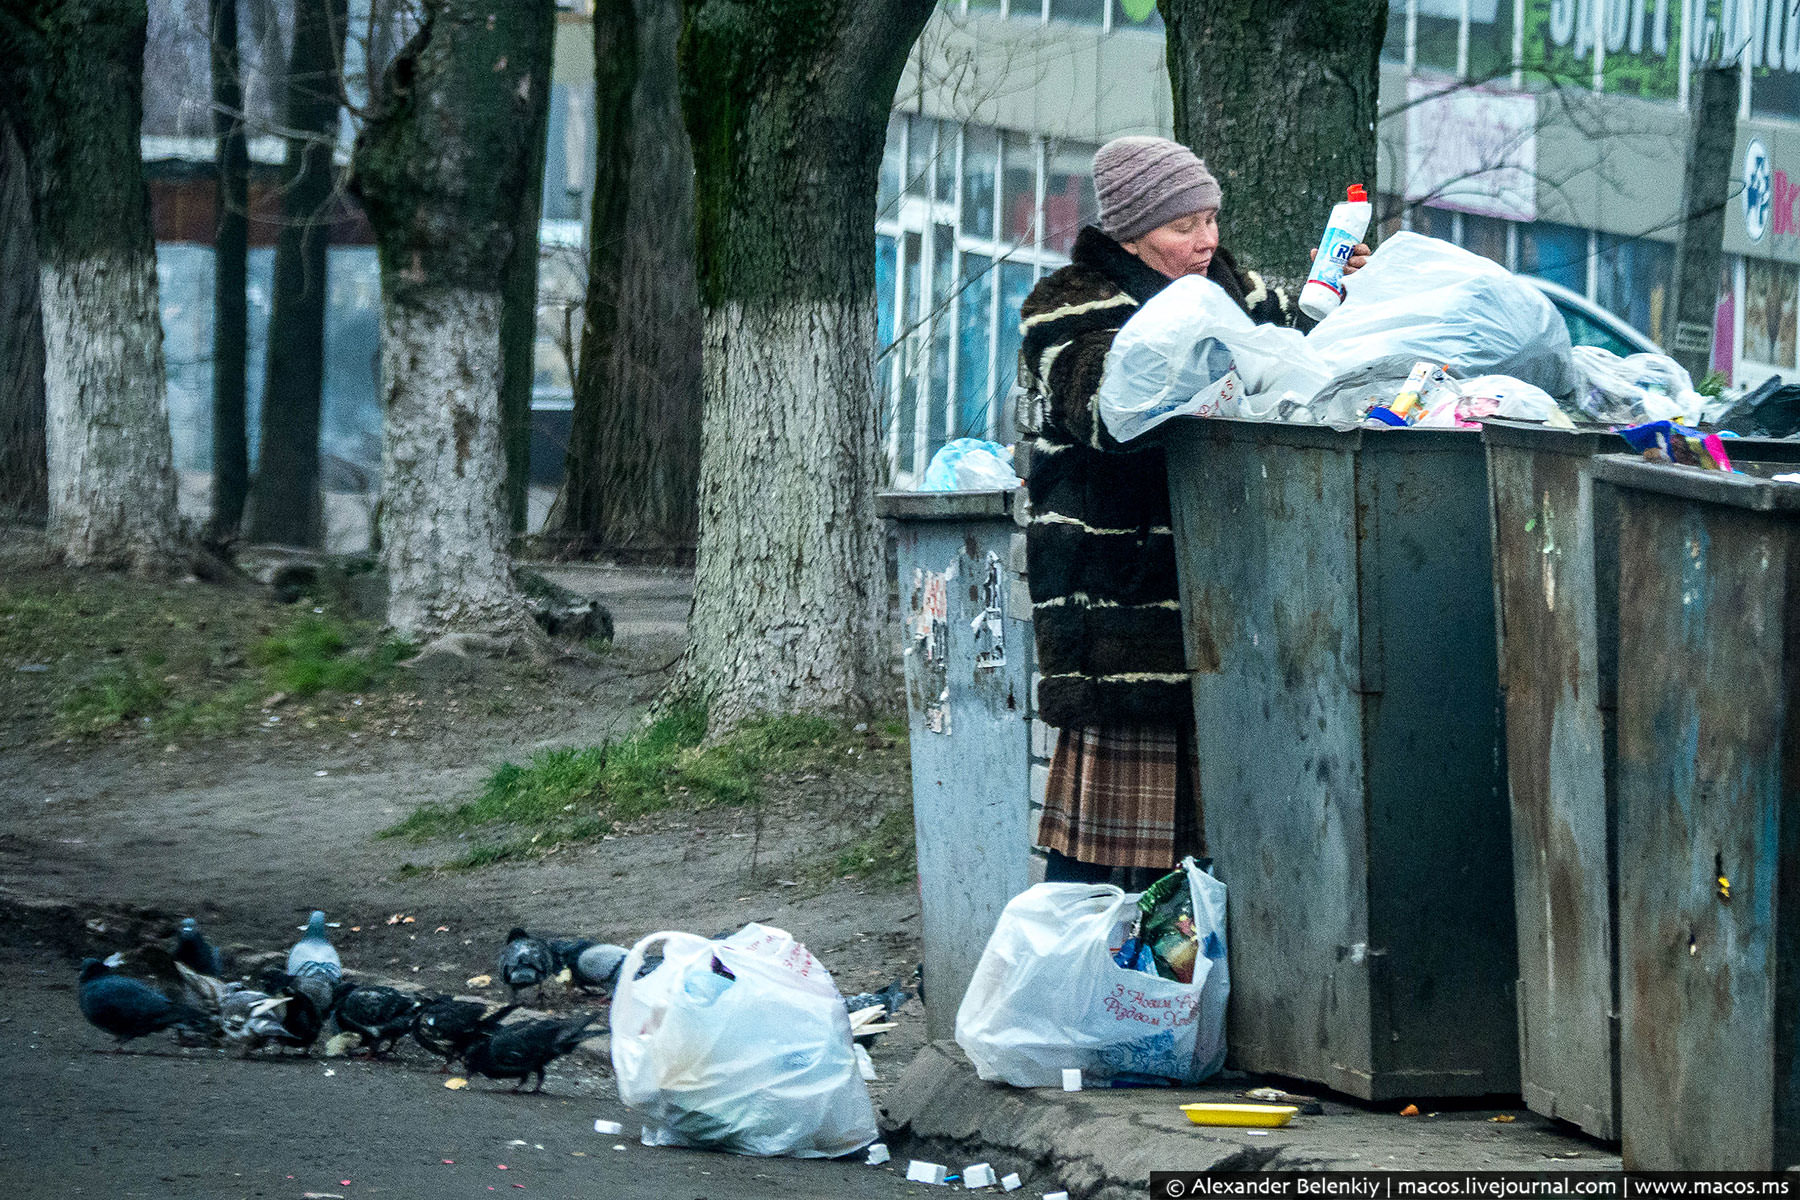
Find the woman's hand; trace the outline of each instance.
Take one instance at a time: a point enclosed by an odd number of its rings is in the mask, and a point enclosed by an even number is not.
[[[1359,243],[1353,248],[1351,256],[1343,270],[1346,276],[1359,270],[1366,265],[1373,251],[1367,244]],[[1316,260],[1317,249],[1313,248],[1309,253],[1309,261]]]

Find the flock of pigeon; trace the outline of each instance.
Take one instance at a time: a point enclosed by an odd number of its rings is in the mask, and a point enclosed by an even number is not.
[[[601,1016],[585,1011],[564,1019],[505,1020],[518,1008],[518,993],[564,976],[571,987],[585,991],[611,990],[627,953],[625,948],[586,939],[538,938],[517,927],[509,932],[498,962],[498,976],[511,989],[513,1002],[502,1007],[346,980],[338,952],[328,938],[324,912],[314,911],[303,935],[289,951],[284,969],[268,966],[251,983],[225,980],[224,961],[190,917],[182,922],[173,959],[183,984],[179,1000],[92,957],[82,963],[78,992],[80,1011],[89,1022],[117,1039],[117,1045],[171,1028],[183,1041],[230,1045],[246,1053],[269,1045],[308,1052],[331,1021],[342,1035],[354,1035],[374,1058],[384,1057],[407,1035],[444,1060],[445,1072],[459,1058],[469,1072],[499,1080],[514,1079],[517,1092],[534,1073],[541,1092],[547,1065],[575,1048]]]

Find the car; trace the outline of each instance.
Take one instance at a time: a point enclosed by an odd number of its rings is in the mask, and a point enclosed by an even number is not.
[[[1618,317],[1588,300],[1577,292],[1548,280],[1531,276],[1518,276],[1541,290],[1556,308],[1567,326],[1572,344],[1596,346],[1621,356],[1639,353],[1666,354],[1664,350],[1643,334]]]

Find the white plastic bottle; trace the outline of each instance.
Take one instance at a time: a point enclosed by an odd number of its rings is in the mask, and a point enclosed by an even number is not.
[[[1344,296],[1343,273],[1354,248],[1365,236],[1372,218],[1372,208],[1363,185],[1350,185],[1346,200],[1334,206],[1312,267],[1311,273],[1300,294],[1299,305],[1302,312],[1316,320],[1324,318],[1340,304]]]

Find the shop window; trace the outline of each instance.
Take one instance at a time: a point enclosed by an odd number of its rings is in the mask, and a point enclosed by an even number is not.
[[[1469,44],[1467,78],[1477,82],[1503,81],[1509,78],[1514,64],[1515,0],[1477,0],[1470,5]]]
[[[994,237],[996,170],[999,153],[999,136],[994,129],[978,126],[967,126],[963,134],[963,196],[960,217],[960,230],[967,236],[987,239]]]
[[[998,14],[1002,8],[1002,0],[967,0],[967,9],[970,15],[975,15],[982,12]]]
[[[1587,230],[1548,222],[1520,225],[1518,272],[1547,279],[1582,295],[1586,295],[1587,263],[1589,243]]]
[[[1009,16],[1016,19],[1023,19],[1042,23],[1042,5],[1041,0],[1010,0],[1008,11]]]
[[[993,284],[993,261],[986,256],[966,254],[961,258],[963,286],[959,296],[958,339],[958,405],[955,425],[957,436],[984,437],[989,435],[990,412],[996,407],[990,378],[991,324]]]
[[[1508,222],[1497,219],[1466,214],[1462,217],[1462,233],[1461,244],[1464,248],[1489,259],[1503,267],[1508,266]]]
[[[1796,361],[1796,319],[1797,295],[1800,291],[1800,271],[1790,266],[1760,259],[1746,259],[1744,265],[1743,359],[1785,368],[1794,366]]]
[[[1092,179],[1092,159],[1095,147],[1077,143],[1066,143],[1058,146],[1048,154],[1043,218],[1045,248],[1060,254],[1068,254],[1081,227],[1098,219]]]
[[[1453,74],[1457,67],[1457,52],[1461,26],[1461,0],[1417,0],[1415,55],[1415,69]]]
[[[1050,19],[1099,27],[1103,22],[1107,0],[1051,0],[1050,9]]]
[[[1015,245],[1030,245],[1034,243],[1036,224],[1036,149],[1029,138],[1023,135],[1007,134],[1004,138],[1004,148],[1002,240]]]
[[[1418,206],[1413,212],[1413,230],[1427,236],[1454,242],[1454,230],[1455,214],[1449,210],[1428,206]]]
[[[1604,234],[1599,237],[1595,300],[1661,345],[1669,343],[1674,255],[1672,246],[1644,238],[1633,238]]]

